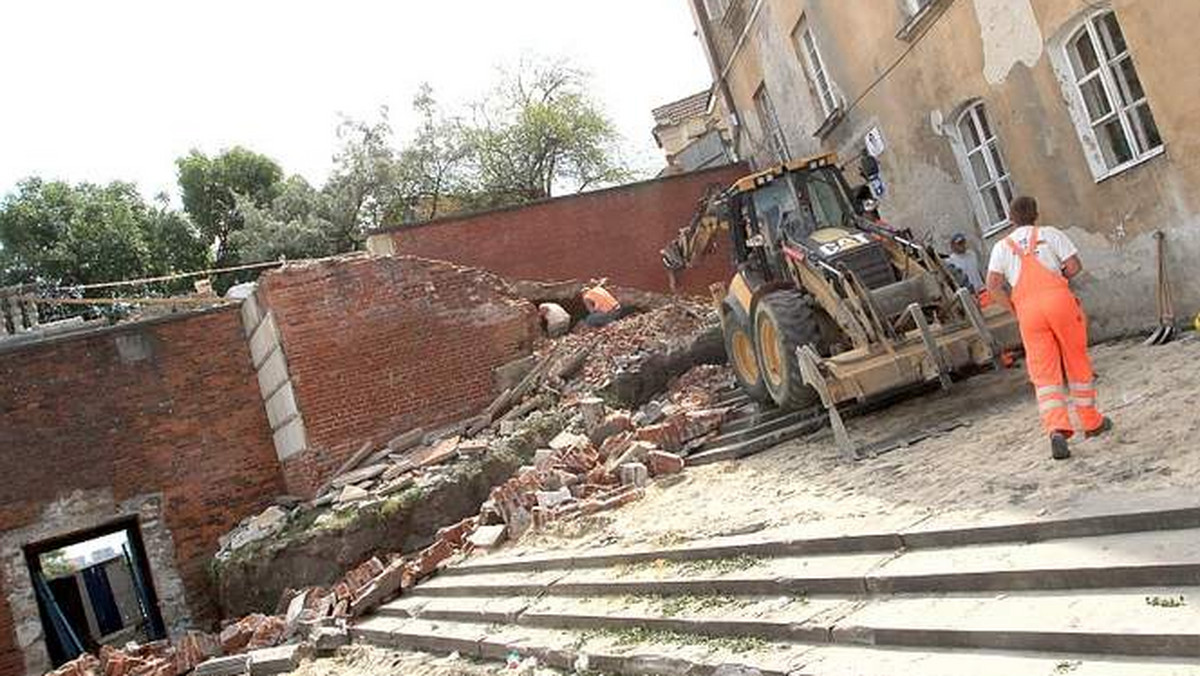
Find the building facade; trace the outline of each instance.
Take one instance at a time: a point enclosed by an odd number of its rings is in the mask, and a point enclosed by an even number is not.
[[[706,90],[655,108],[651,111],[656,122],[652,132],[658,146],[663,152],[667,165],[659,176],[673,175],[731,164],[735,161],[728,134],[727,116],[719,106],[719,99],[714,98],[710,90]]]
[[[756,166],[830,150],[838,151],[852,183],[859,180],[864,153],[877,159],[883,216],[943,247],[952,232],[966,232],[985,259],[993,241],[1008,231],[1008,201],[1018,193],[1038,197],[1043,223],[1063,228],[1079,246],[1086,271],[1076,286],[1091,314],[1094,337],[1108,337],[1136,331],[1154,323],[1155,261],[1153,232],[1164,231],[1178,315],[1190,317],[1200,308],[1200,281],[1186,264],[1200,253],[1200,152],[1200,90],[1186,82],[1200,69],[1200,53],[1191,48],[1191,26],[1200,25],[1200,2],[1057,0],[689,0],[714,78],[713,92],[728,110],[735,151]]]

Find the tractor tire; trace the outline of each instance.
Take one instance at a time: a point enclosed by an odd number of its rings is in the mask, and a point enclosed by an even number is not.
[[[759,299],[754,314],[756,349],[760,371],[764,385],[773,400],[780,408],[792,410],[804,408],[820,403],[819,395],[803,381],[796,355],[797,347],[812,343],[821,353],[822,339],[816,309],[804,295],[794,290],[771,292]]]
[[[772,399],[766,388],[759,366],[755,342],[751,328],[732,311],[728,311],[724,315],[722,322],[722,329],[726,354],[736,380],[741,388],[749,398],[758,403],[772,403]]]

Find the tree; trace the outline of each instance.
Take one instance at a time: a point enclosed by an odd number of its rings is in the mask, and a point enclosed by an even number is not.
[[[629,178],[630,173],[621,160],[617,148],[619,135],[600,107],[586,91],[587,79],[582,72],[562,62],[522,63],[517,72],[506,74],[501,83],[489,97],[475,105],[473,123],[463,131],[472,153],[475,200],[479,206],[495,206],[532,201],[552,196],[557,188],[566,187],[578,192],[597,185],[620,182]]]
[[[244,219],[238,207],[238,196],[245,198],[258,208],[266,208],[278,194],[283,176],[282,168],[273,159],[238,146],[227,150],[211,158],[195,149],[177,160],[178,180],[184,209],[203,235],[216,245],[216,262],[219,267],[238,262],[237,251],[231,245],[231,235],[243,227]]]
[[[399,170],[405,190],[404,220],[431,220],[446,211],[453,211],[462,194],[470,190],[464,172],[471,150],[460,122],[446,117],[441,111],[434,98],[432,88],[427,83],[422,85],[413,102],[413,107],[422,119],[413,141],[400,152]]]
[[[383,107],[377,120],[368,122],[346,118],[339,126],[337,133],[343,144],[334,158],[334,170],[322,190],[329,210],[334,248],[339,251],[354,250],[363,240],[366,232],[398,218],[404,202],[401,175],[398,170],[396,154],[391,143],[393,133],[388,118],[388,109]]]
[[[245,221],[243,228],[233,234],[231,240],[246,262],[273,260],[282,257],[292,259],[321,257],[343,252],[349,249],[339,249],[339,232],[330,219],[330,211],[324,194],[316,190],[302,177],[293,175],[283,182],[280,193],[267,208],[259,208],[247,198],[239,197],[238,208]]]
[[[85,182],[74,186],[63,182],[30,178],[18,184],[17,190],[0,201],[0,248],[4,253],[2,272],[8,284],[39,283],[57,286],[86,284],[149,276],[156,276],[203,267],[207,262],[207,249],[200,234],[181,216],[162,205],[154,206],[146,203],[131,183],[115,182],[102,186]],[[150,290],[166,288],[161,285]]]

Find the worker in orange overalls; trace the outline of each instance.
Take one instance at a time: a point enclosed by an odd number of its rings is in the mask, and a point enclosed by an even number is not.
[[[619,302],[604,286],[607,280],[601,280],[582,290],[582,299],[588,313],[584,321],[586,325],[594,327],[604,326],[622,317],[625,313]]]
[[[1085,436],[1093,437],[1111,429],[1113,423],[1097,409],[1094,376],[1088,352],[1086,320],[1079,301],[1069,288],[1068,281],[1082,270],[1077,249],[1067,236],[1056,228],[1037,226],[1038,213],[1037,202],[1031,197],[1022,196],[1015,199],[1010,206],[1010,217],[1017,228],[994,245],[988,267],[987,284],[992,299],[1017,314],[1029,375],[1035,388],[1043,426],[1050,436],[1052,457],[1057,460],[1071,457],[1067,442],[1074,432],[1067,403],[1074,407]]]

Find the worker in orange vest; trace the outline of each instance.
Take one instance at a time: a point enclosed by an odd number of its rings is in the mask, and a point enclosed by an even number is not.
[[[588,287],[584,287],[581,296],[588,313],[584,321],[589,326],[597,327],[606,325],[623,316],[622,307],[615,297],[608,291],[604,287],[605,280],[601,280]]]
[[[1077,248],[1065,234],[1053,227],[1038,227],[1038,203],[1031,197],[1023,196],[1015,199],[1010,206],[1010,216],[1017,229],[993,246],[987,274],[987,285],[992,299],[1016,314],[1026,355],[1028,373],[1035,388],[1043,427],[1050,436],[1052,458],[1059,460],[1071,457],[1067,442],[1074,432],[1067,404],[1073,405],[1086,438],[1111,430],[1113,423],[1097,409],[1093,369],[1089,358],[1086,320],[1080,303],[1069,287],[1068,280],[1078,275],[1082,268]]]

